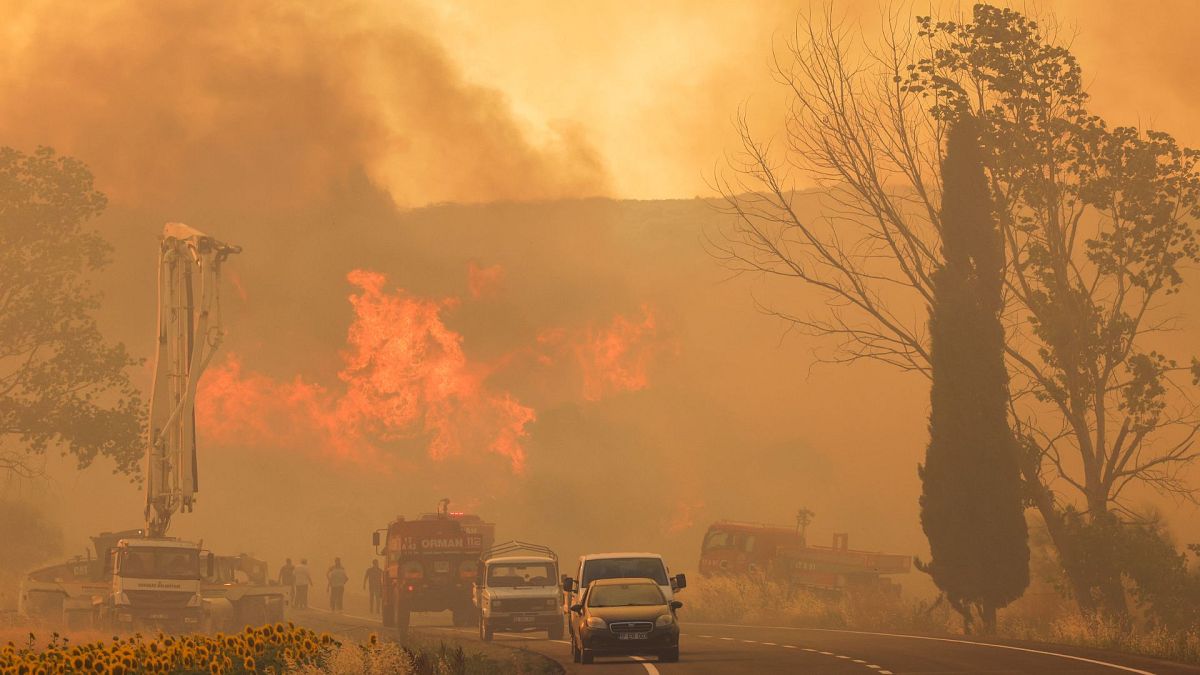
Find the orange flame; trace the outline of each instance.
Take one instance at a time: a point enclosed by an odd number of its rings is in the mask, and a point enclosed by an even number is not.
[[[489,368],[469,361],[462,350],[462,336],[444,325],[441,312],[457,303],[453,300],[434,301],[412,297],[401,290],[388,294],[385,275],[356,269],[346,278],[361,291],[349,297],[356,316],[349,330],[343,368],[338,375],[345,388],[336,395],[299,378],[284,384],[259,373],[244,373],[235,355],[204,377],[197,400],[197,414],[204,432],[223,445],[235,442],[293,447],[316,435],[325,453],[354,460],[368,461],[390,456],[385,447],[386,443],[419,437],[427,440],[427,455],[438,460],[481,449],[507,458],[516,473],[524,470],[526,455],[522,444],[536,412],[505,392],[495,392],[486,385]]]
[[[587,336],[575,349],[577,360],[583,371],[583,395],[586,400],[595,401],[613,393],[642,390],[648,386],[649,381],[647,371],[652,359],[661,346],[657,338],[657,323],[653,312],[649,306],[643,304],[640,322],[617,314],[608,326],[598,330],[589,330]]]

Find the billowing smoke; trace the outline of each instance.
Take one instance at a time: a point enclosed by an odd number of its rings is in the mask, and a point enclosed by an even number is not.
[[[292,0],[267,2],[119,0],[81,4],[63,12],[62,4],[41,0],[18,0],[5,4],[5,26],[0,31],[0,87],[4,91],[5,113],[0,122],[0,142],[12,145],[49,145],[83,159],[96,171],[98,183],[117,204],[184,203],[218,199],[246,210],[295,209],[332,194],[362,173],[400,204],[542,198],[603,194],[608,181],[602,162],[578,129],[566,127],[533,143],[514,117],[503,94],[464,80],[436,36],[426,33],[427,18],[414,3],[315,3]]]

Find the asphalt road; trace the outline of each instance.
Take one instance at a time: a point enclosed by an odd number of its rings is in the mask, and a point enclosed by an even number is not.
[[[572,664],[568,642],[547,640],[544,633],[496,634],[493,645],[510,645],[545,655],[560,663],[568,673],[649,674],[683,673],[708,674],[806,673],[838,675],[945,675],[965,673],[1010,674],[1119,675],[1126,673],[1150,675],[1200,674],[1200,668],[1116,653],[1054,645],[1019,643],[995,644],[959,639],[834,630],[743,626],[724,624],[691,623],[682,621],[681,662],[661,665],[652,658],[624,657],[598,658],[593,665]],[[371,632],[383,629],[376,619],[351,613],[333,616],[323,612],[310,611],[296,617],[297,622],[363,639]],[[414,629],[430,637],[467,642],[478,641],[476,630],[449,627],[448,615],[414,615]]]

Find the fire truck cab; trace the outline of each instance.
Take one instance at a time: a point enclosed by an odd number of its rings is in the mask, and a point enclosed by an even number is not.
[[[382,607],[384,625],[402,632],[407,630],[412,612],[431,612],[452,611],[455,626],[471,626],[478,620],[471,593],[480,557],[494,542],[495,524],[484,522],[479,516],[449,511],[447,501],[443,501],[437,513],[425,514],[411,520],[399,517],[385,528],[375,532],[372,539],[377,554],[385,558]]]

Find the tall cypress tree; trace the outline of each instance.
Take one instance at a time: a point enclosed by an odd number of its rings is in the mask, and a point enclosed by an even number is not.
[[[986,631],[994,630],[996,610],[1019,598],[1029,583],[1028,535],[1024,518],[1016,442],[1007,421],[1008,379],[1004,361],[1004,332],[1001,321],[1004,248],[990,196],[976,122],[966,116],[950,129],[943,167],[943,194],[941,212],[943,263],[934,273],[930,321],[932,382],[929,447],[919,473],[922,481],[921,522],[930,544],[931,562],[922,566],[963,617],[967,630],[971,628],[973,607],[981,612]]]

